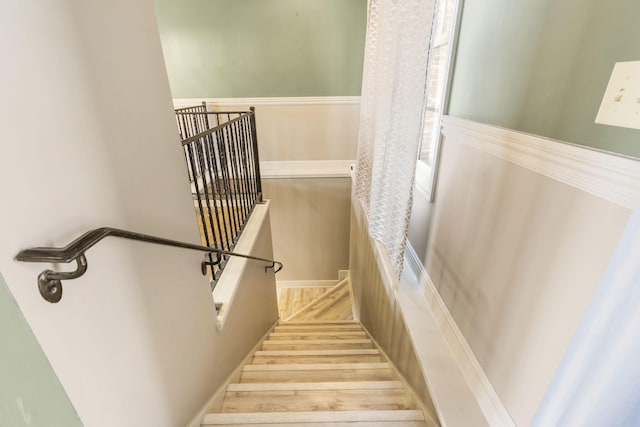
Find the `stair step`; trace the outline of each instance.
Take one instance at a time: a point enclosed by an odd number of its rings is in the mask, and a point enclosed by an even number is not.
[[[290,383],[305,382],[309,383],[313,382],[366,381],[386,381],[395,380],[393,371],[389,368],[380,369],[376,368],[371,369],[357,368],[355,369],[333,369],[329,370],[325,369],[315,370],[311,369],[279,370],[252,370],[242,371],[240,377],[239,383]],[[272,367],[297,366],[293,364],[288,365],[252,365],[255,366],[267,366]],[[306,365],[297,365],[303,367]]]
[[[261,356],[254,356],[250,363],[257,365],[268,364],[302,364],[325,363],[375,363],[383,361],[381,355],[312,355],[290,356],[273,356],[269,357]]]
[[[377,349],[358,349],[354,350],[302,350],[280,351],[255,351],[251,364],[312,363],[355,363],[359,362],[366,363],[373,363],[383,361]]]
[[[299,423],[295,422],[277,423],[257,423],[247,424],[253,427],[425,427],[438,426],[435,424],[428,424],[423,421],[386,421],[378,422],[368,421],[360,422],[356,421],[354,422],[307,422]],[[229,424],[209,423],[205,425],[214,425],[218,427],[231,427],[238,426],[238,424]]]
[[[274,332],[270,333],[268,339],[271,340],[307,340],[330,339],[368,339],[368,337],[364,331],[332,331],[334,332],[321,331],[317,332],[313,331],[298,331],[296,332]]]
[[[404,390],[400,389],[372,389],[356,390],[283,390],[226,392],[221,411],[222,413],[265,412],[275,412],[326,411],[371,410],[395,410],[414,409],[408,404]]]
[[[370,339],[345,339],[343,340],[268,340],[263,342],[262,350],[302,350],[323,349],[327,350],[332,349],[370,349],[374,347]]]
[[[294,325],[281,324],[274,327],[274,332],[330,332],[345,331],[362,332],[363,328],[359,325],[349,325],[345,324],[329,325],[306,325],[302,324]]]
[[[310,326],[317,325],[321,326],[326,325],[347,325],[360,326],[359,322],[352,320],[330,320],[312,321],[314,320],[302,321],[293,320],[291,321],[280,321],[277,325],[284,326]]]
[[[271,365],[256,365],[248,364],[243,366],[242,370],[243,372],[256,371],[303,371],[314,370],[318,371],[323,370],[343,370],[366,369],[389,369],[389,364],[385,362],[381,362],[379,363],[349,363],[333,364],[329,363],[323,364],[293,364]]]
[[[244,383],[230,384],[226,387],[228,392],[257,391],[294,390],[354,390],[377,389],[403,389],[402,381],[355,381],[351,382],[345,381],[343,382],[290,383]]]
[[[329,350],[316,349],[312,350],[286,350],[282,351],[276,350],[271,351],[259,350],[254,353],[255,356],[273,357],[276,356],[322,356],[345,355],[380,355],[379,351],[376,349],[364,349],[342,350]]]
[[[203,417],[202,425],[246,425],[288,423],[300,423],[305,426],[311,423],[329,423],[334,426],[341,422],[346,423],[360,422],[364,425],[371,425],[375,422],[381,423],[388,426],[390,422],[423,421],[424,417],[421,411],[417,410],[367,410],[365,411],[316,411],[292,412],[237,413],[207,414]]]

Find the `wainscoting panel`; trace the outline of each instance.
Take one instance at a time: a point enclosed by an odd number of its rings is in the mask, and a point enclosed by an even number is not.
[[[255,105],[260,159],[265,161],[348,160],[356,158],[359,117],[359,97],[284,97],[282,98],[250,98],[228,99],[217,98],[205,99],[174,99],[174,106],[180,107],[200,104],[204,100],[210,110],[220,111],[244,110]]]
[[[434,285],[503,404],[517,425],[529,425],[553,376],[630,215],[630,208],[640,200],[640,165],[638,161],[534,136],[448,117],[444,121],[440,170],[426,256],[426,267]]]

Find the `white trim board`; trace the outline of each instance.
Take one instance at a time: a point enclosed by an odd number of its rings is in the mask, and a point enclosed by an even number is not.
[[[479,407],[487,422],[491,426],[515,427],[515,423],[508,412],[476,358],[465,338],[429,276],[418,256],[408,241],[405,256],[405,268],[409,268],[412,274],[417,280],[417,285],[423,289],[426,301],[451,352]],[[407,279],[407,275],[403,273],[403,280]],[[455,396],[449,397],[456,400]],[[426,374],[429,376],[429,369]]]
[[[267,97],[245,98],[187,98],[173,99],[174,107],[177,108],[200,105],[204,100],[209,107],[213,106],[218,107],[226,106],[235,107],[262,106],[320,105],[330,104],[335,105],[339,104],[344,105],[356,105],[360,103],[360,96],[315,96],[313,97]]]
[[[627,208],[634,209],[640,202],[640,161],[606,152],[538,136],[449,116],[444,116],[442,122],[442,132],[446,138],[458,139],[465,144],[479,150],[549,177]]]
[[[351,168],[356,160],[308,160],[306,161],[261,161],[260,166],[262,179],[308,178],[334,178],[351,177]]]

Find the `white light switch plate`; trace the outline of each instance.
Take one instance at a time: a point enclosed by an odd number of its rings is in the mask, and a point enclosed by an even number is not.
[[[622,62],[616,63],[612,73],[601,105],[595,121],[596,123],[629,128],[640,129],[640,61],[633,61],[629,62]]]

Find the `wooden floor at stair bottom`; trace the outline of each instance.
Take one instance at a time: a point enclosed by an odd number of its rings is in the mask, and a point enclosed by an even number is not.
[[[309,427],[348,426],[428,427],[437,426],[419,409],[413,396],[399,379],[395,371],[358,323],[342,321],[327,322],[302,322],[280,323],[241,369],[238,382],[228,384],[224,397],[216,413],[205,414],[201,425],[232,426],[305,426]]]

